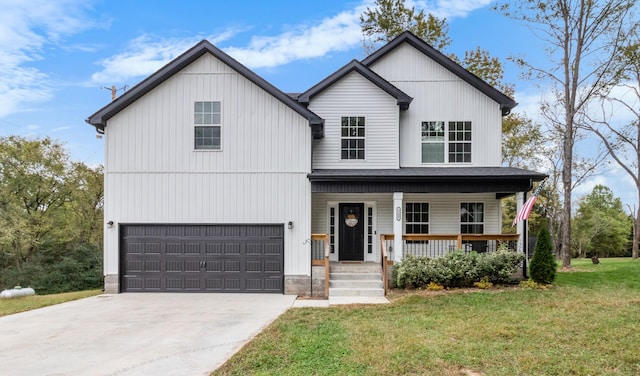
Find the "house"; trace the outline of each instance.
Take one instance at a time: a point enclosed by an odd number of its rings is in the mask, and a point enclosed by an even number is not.
[[[359,264],[385,268],[409,253],[438,256],[455,249],[493,251],[502,241],[518,252],[525,252],[526,227],[520,223],[517,235],[501,235],[501,198],[515,194],[520,207],[533,183],[546,177],[541,173],[501,166],[501,119],[517,104],[407,31],[362,61],[354,60],[303,93],[287,95],[205,40],[201,42],[86,119],[105,140],[105,230],[104,261],[106,292],[160,291],[193,292],[268,292],[304,295],[330,294],[329,270],[342,264]]]

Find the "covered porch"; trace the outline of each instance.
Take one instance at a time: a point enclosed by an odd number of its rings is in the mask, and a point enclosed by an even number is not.
[[[311,252],[312,274],[312,296],[328,298],[331,284],[331,270],[337,270],[343,265],[360,265],[368,272],[379,273],[379,277],[382,281],[382,286],[385,296],[391,284],[392,271],[395,253],[406,255],[435,258],[443,256],[450,252],[461,251],[465,253],[474,252],[494,252],[502,247],[515,252],[519,249],[520,234],[453,234],[429,235],[403,234],[400,239],[400,249],[396,243],[396,237],[392,234],[380,234],[380,259],[374,262],[342,261],[330,261],[330,234],[313,234]],[[375,263],[376,267],[372,267]]]
[[[312,279],[315,283],[313,295],[328,295],[331,287],[331,263],[375,263],[379,265],[386,292],[393,263],[400,262],[407,254],[437,258],[453,251],[472,252],[494,252],[501,244],[516,252],[526,253],[527,236],[525,223],[517,225],[515,234],[502,234],[502,197],[515,196],[518,209],[523,205],[534,181],[542,180],[546,175],[521,169],[498,167],[425,167],[387,170],[316,170],[308,176],[312,186]]]

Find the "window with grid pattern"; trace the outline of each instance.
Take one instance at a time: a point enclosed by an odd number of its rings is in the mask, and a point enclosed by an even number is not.
[[[429,234],[429,204],[424,202],[419,203],[405,203],[405,234]]]
[[[331,207],[330,210],[329,223],[330,245],[330,253],[335,253],[335,229],[336,231],[335,224],[335,207]]]
[[[460,225],[461,223],[460,232],[463,234],[484,234],[484,203],[460,203]]]
[[[353,116],[349,117],[341,117],[341,159],[365,159],[365,117],[356,117]]]
[[[472,121],[451,121],[446,123],[443,121],[424,121],[421,127],[421,143],[422,163],[444,163],[445,161],[449,163],[471,163],[471,157]]]
[[[194,148],[197,150],[221,150],[221,103],[218,101],[198,101],[194,103]]]
[[[371,207],[367,207],[367,242],[368,252],[369,254],[373,253],[373,208]]]
[[[422,163],[444,163],[445,132],[445,126],[443,121],[430,121],[426,122],[422,122]]]
[[[467,163],[471,162],[471,121],[459,121],[457,122],[448,122],[448,161],[451,163],[455,163],[462,162]]]

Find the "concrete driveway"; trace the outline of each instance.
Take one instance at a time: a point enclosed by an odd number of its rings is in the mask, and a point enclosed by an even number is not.
[[[272,294],[176,294],[156,293],[140,294],[128,293],[116,295],[102,295],[0,318],[0,375],[206,375],[221,365],[262,329],[293,305],[296,296]]]

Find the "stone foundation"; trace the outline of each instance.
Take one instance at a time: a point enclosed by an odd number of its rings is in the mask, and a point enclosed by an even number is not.
[[[313,297],[325,297],[325,266],[312,266],[312,284],[310,294]]]
[[[104,280],[104,293],[109,294],[116,294],[120,292],[119,285],[119,280],[118,275],[105,275]]]
[[[284,295],[310,296],[311,292],[311,277],[307,275],[285,275],[284,280]]]

